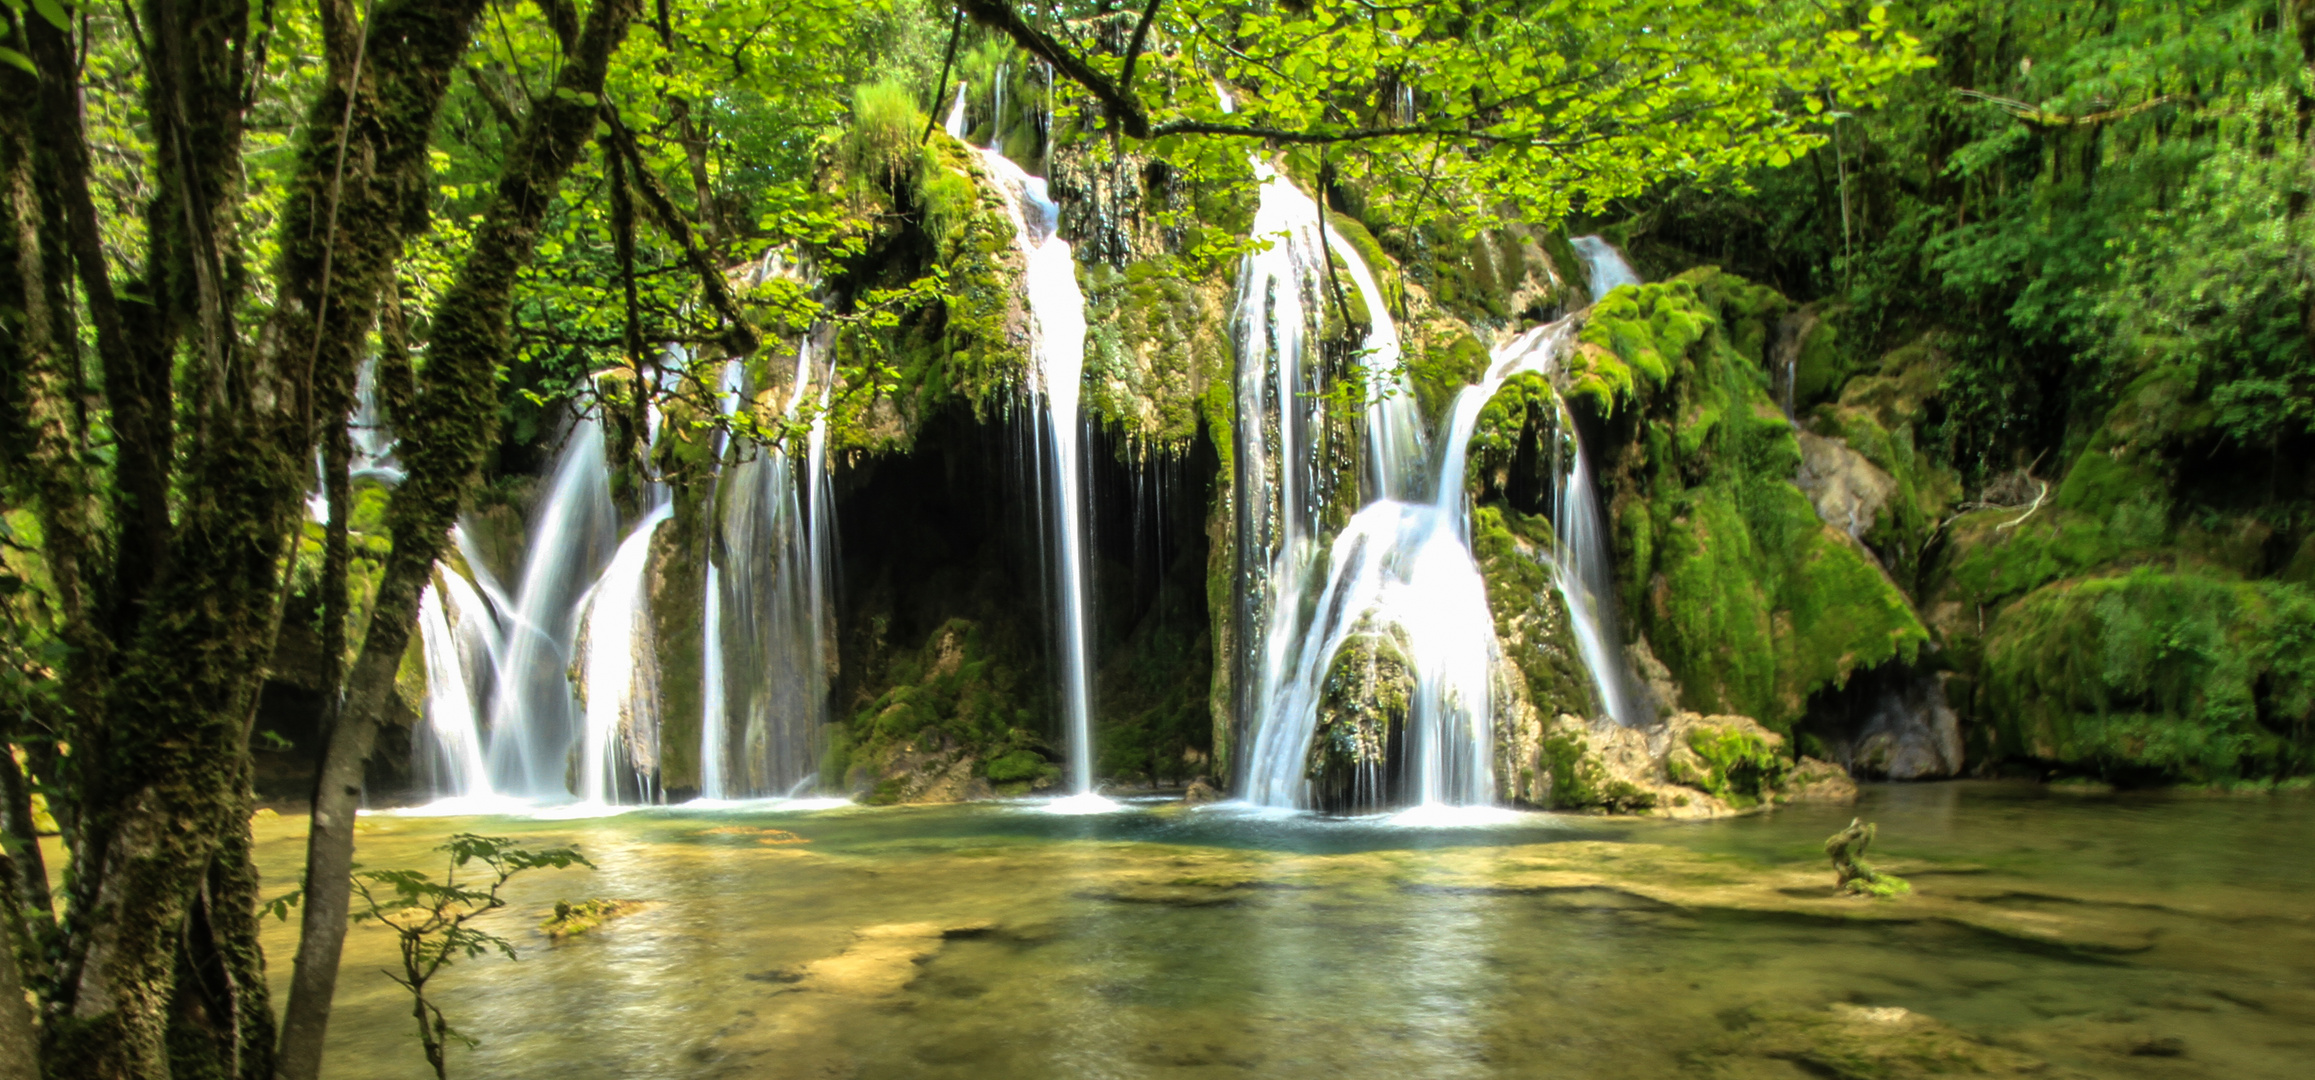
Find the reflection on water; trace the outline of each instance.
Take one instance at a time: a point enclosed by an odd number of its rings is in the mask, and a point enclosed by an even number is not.
[[[579,846],[600,870],[526,874],[493,928],[518,942],[524,958],[463,963],[437,981],[450,1020],[482,1043],[452,1060],[461,1075],[584,1077],[1474,1077],[1805,1076],[1806,1054],[1729,1055],[1729,1040],[1764,1009],[1819,1010],[1838,1001],[1921,1014],[2075,1076],[2296,1077],[2315,1050],[2315,865],[2315,802],[2304,797],[2060,796],[2023,786],[1950,784],[1871,788],[1860,807],[1800,807],[1749,820],[1683,825],[1524,815],[1490,823],[1320,819],[1228,805],[1190,810],[1146,800],[1103,815],[1054,815],[1035,804],[875,809],[767,803],[632,812],[601,818],[365,816],[359,858],[370,867],[430,864],[426,849],[462,829]],[[385,936],[359,927],[350,938],[327,1074],[347,1079],[424,1076]],[[1918,900],[1825,907],[1822,839],[1858,812],[1881,823],[1881,854],[1916,881]],[[554,946],[532,928],[556,899],[642,898],[654,904],[589,936]],[[260,824],[269,894],[296,874],[300,821]],[[293,923],[268,926],[277,983],[294,948]]]

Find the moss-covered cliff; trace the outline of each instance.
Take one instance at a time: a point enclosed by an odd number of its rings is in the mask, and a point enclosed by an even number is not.
[[[1911,662],[1930,638],[1905,595],[1861,542],[1825,520],[1796,482],[1804,456],[1794,428],[1772,397],[1766,350],[1790,304],[1774,291],[1708,268],[1662,282],[1617,291],[1593,306],[1565,378],[1568,396],[1594,427],[1600,481],[1614,524],[1620,599],[1635,632],[1671,672],[1683,707],[1751,716],[1775,730],[1788,731],[1805,714],[1810,694],[1843,684],[1856,672],[1894,661]]]

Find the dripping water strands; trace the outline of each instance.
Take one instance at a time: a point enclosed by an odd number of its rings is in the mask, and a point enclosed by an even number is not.
[[[483,753],[480,692],[498,660],[504,641],[495,613],[479,590],[448,563],[437,563],[434,577],[420,597],[418,628],[427,681],[425,718],[413,747],[417,777],[438,797],[485,802],[495,799]]]
[[[731,445],[716,480],[715,514],[704,621],[700,798],[709,802],[786,796],[814,783],[819,733],[828,721],[830,584],[833,571],[833,516],[827,481],[825,406],[833,378],[809,336],[800,342],[781,417],[793,422],[807,401],[816,401],[800,459],[789,445]],[[751,397],[742,365],[728,365],[722,382],[727,417],[744,408]]]
[[[502,794],[547,801],[569,798],[567,754],[579,731],[569,674],[581,600],[615,549],[618,530],[600,421],[584,416],[572,424],[548,484],[531,516],[522,568],[512,600],[505,651],[492,681],[494,689],[486,757],[493,789]]]
[[[583,805],[601,807],[617,802],[656,802],[653,779],[657,757],[658,699],[646,584],[652,541],[658,527],[672,515],[672,503],[662,501],[626,537],[582,603],[579,679],[584,698],[576,790]]]
[[[1091,738],[1090,608],[1086,567],[1086,434],[1080,408],[1085,333],[1085,301],[1078,286],[1072,247],[1058,236],[1059,212],[1042,177],[1031,176],[1001,153],[1004,73],[1000,71],[993,94],[990,147],[978,149],[1015,223],[1017,243],[1024,257],[1023,287],[1027,295],[1038,387],[1044,404],[1044,493],[1050,506],[1052,581],[1055,593],[1056,655],[1065,739],[1068,796],[1048,805],[1059,813],[1098,813],[1119,808],[1094,790]],[[951,136],[964,140],[966,86],[961,85],[946,128]]]

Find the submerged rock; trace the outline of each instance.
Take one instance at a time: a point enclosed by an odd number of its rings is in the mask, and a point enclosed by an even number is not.
[[[551,914],[539,924],[539,930],[551,939],[561,940],[586,934],[613,920],[641,911],[650,906],[648,901],[599,898],[575,902],[557,901]]]
[[[2049,1062],[1978,1041],[1930,1017],[1898,1007],[1876,1007],[1837,1002],[1821,1010],[1742,1009],[1723,1016],[1731,1031],[1694,1055],[1701,1072],[1714,1077],[1790,1076],[1793,1065],[1815,1076],[1895,1080],[1956,1074],[2074,1076],[2054,1070]],[[1764,1069],[1769,1062],[1791,1063]]]

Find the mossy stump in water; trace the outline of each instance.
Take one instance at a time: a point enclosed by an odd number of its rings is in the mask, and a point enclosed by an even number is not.
[[[1848,827],[1828,838],[1825,847],[1837,874],[1836,889],[1851,895],[1887,898],[1910,892],[1910,885],[1904,879],[1877,871],[1863,861],[1862,856],[1876,835],[1877,825],[1854,818]]]
[[[647,905],[645,901],[600,898],[575,902],[557,901],[551,915],[539,924],[540,931],[551,939],[560,940],[583,935],[610,921],[642,910]]]

